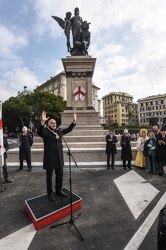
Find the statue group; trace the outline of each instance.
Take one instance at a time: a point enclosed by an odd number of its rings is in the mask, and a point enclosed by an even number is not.
[[[63,21],[63,19],[56,16],[52,16],[58,23],[63,30],[64,28],[64,32],[67,40],[67,48],[71,55],[74,56],[88,55],[88,50],[90,43],[90,38],[91,34],[89,31],[89,24],[91,24],[86,21],[82,21],[84,20],[79,16],[79,9],[77,6],[74,11],[74,15],[72,18],[72,14],[71,12],[67,12],[65,17]],[[70,33],[72,30],[73,43],[73,47],[71,47],[70,37]]]

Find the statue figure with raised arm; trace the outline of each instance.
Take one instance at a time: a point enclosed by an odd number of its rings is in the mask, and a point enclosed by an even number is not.
[[[52,16],[58,23],[59,24],[62,29],[63,27],[67,40],[67,48],[71,55],[88,55],[88,48],[90,44],[90,38],[91,34],[89,31],[89,24],[87,21],[83,21],[83,20],[79,15],[79,9],[77,6],[74,11],[74,15],[75,16],[71,17],[71,12],[67,12],[65,17],[64,20],[56,16]],[[70,32],[72,29],[73,43],[73,48],[71,48],[70,41]]]

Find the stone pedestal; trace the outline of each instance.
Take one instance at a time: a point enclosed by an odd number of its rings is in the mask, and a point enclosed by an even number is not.
[[[98,114],[99,113],[94,110],[66,110],[62,113],[61,114],[61,123],[62,123],[61,127],[68,127],[69,124],[73,121],[73,117],[74,113],[75,112],[77,116],[77,122],[76,120],[77,126],[76,125],[75,129],[92,129],[97,130],[95,129],[100,129],[102,128],[100,124],[99,123]]]
[[[77,125],[99,126],[98,113],[94,110],[92,101],[92,78],[96,62],[96,58],[92,58],[89,56],[70,56],[62,59],[63,64],[66,75],[67,98],[67,106],[65,111],[61,115],[61,119],[62,127],[70,124],[73,119],[73,114],[76,113],[77,115]]]

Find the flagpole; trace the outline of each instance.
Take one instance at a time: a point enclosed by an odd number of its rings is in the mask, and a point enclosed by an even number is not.
[[[2,177],[2,169],[4,165],[4,151],[3,136],[3,130],[2,115],[2,101],[0,101],[0,167],[1,171],[0,172],[1,172],[0,179],[0,192],[2,192],[6,189],[2,186],[3,175]]]

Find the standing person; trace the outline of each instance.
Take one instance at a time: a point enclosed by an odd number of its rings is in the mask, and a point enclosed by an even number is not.
[[[109,133],[110,134],[106,135],[106,146],[107,162],[107,168],[109,171],[110,167],[110,154],[112,158],[111,167],[114,171],[114,158],[116,153],[117,155],[116,144],[118,142],[117,138],[114,134],[114,130],[112,128],[111,130],[110,128]]]
[[[30,127],[27,128],[27,133],[31,135],[33,140],[34,135]]]
[[[53,170],[55,170],[56,177],[56,181],[55,185],[56,195],[63,196],[61,197],[65,197],[68,195],[62,191],[63,173],[64,160],[63,156],[62,135],[63,134],[64,135],[72,131],[72,130],[76,124],[76,114],[74,114],[74,119],[72,123],[70,124],[68,128],[64,129],[57,128],[57,125],[55,119],[47,118],[46,117],[46,112],[43,111],[42,114],[41,125],[37,132],[38,135],[43,138],[44,146],[43,168],[46,169],[47,190],[48,198],[51,201],[55,201],[55,197],[53,193],[52,184],[52,180]]]
[[[145,157],[143,153],[144,149],[144,145],[145,143],[149,138],[147,136],[147,131],[148,133],[147,129],[143,128],[140,131],[140,137],[137,139],[136,144],[137,152],[135,160],[134,165],[138,167],[144,167],[146,166],[146,162]]]
[[[149,139],[145,142],[144,149],[144,155],[146,158],[146,162],[145,171],[147,172],[154,173],[154,174],[158,172],[158,168],[156,160],[156,140],[155,136],[153,132],[149,132],[148,135]]]
[[[123,166],[125,170],[126,168],[126,161],[128,161],[128,164],[127,165],[129,169],[133,169],[131,167],[132,154],[131,150],[131,146],[130,141],[131,143],[131,137],[130,137],[127,129],[124,129],[124,133],[121,138],[121,145],[122,149],[121,154],[121,158],[123,161]]]
[[[158,163],[159,170],[159,174],[161,177],[164,173],[164,168],[163,170],[164,162],[166,162],[166,130],[163,126],[160,130],[160,132],[157,137],[157,148],[156,159]]]
[[[155,137],[156,139],[159,132],[159,127],[156,125],[152,127],[152,132],[154,133]]]
[[[9,150],[9,146],[7,138],[7,136],[3,136],[3,142],[5,150],[4,157],[4,164],[3,168],[4,176],[5,183],[12,183],[12,181],[9,177],[7,167],[7,151]]]
[[[33,143],[33,141],[32,136],[28,133],[27,132],[27,128],[25,125],[22,129],[22,133],[19,137],[19,141],[20,145],[19,147],[19,151],[20,167],[15,171],[19,171],[23,170],[23,161],[26,160],[28,168],[28,172],[31,172],[32,171],[31,160],[31,147]]]

